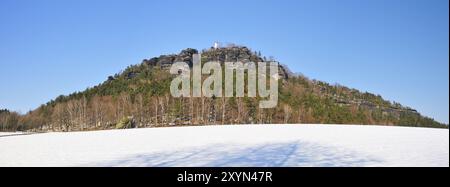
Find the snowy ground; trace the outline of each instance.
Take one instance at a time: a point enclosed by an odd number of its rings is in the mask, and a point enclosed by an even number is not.
[[[449,129],[438,129],[372,126],[322,125],[246,125],[244,126],[209,126],[119,130],[87,132],[53,133],[26,135],[0,136],[0,166],[220,166],[344,166],[449,166]]]

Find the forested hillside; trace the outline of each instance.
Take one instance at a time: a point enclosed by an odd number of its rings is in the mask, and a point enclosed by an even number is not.
[[[169,74],[168,69],[172,63],[182,61],[192,65],[192,55],[199,52],[194,49],[187,49],[176,55],[166,55],[144,60],[139,64],[130,66],[118,74],[108,77],[106,81],[87,90],[59,97],[23,115],[5,110],[0,110],[0,130],[5,131],[25,130],[34,131],[77,131],[124,128],[222,124],[264,124],[297,123],[344,124],[369,124],[448,128],[447,124],[441,124],[430,118],[422,116],[415,110],[395,102],[390,102],[377,95],[366,93],[339,85],[331,85],[322,81],[311,80],[304,76],[292,74],[286,67],[280,65],[279,72],[282,78],[280,82],[278,107],[269,109],[260,109],[258,105],[260,98],[227,98],[223,97],[215,98],[173,98],[170,94],[169,88],[173,75]],[[246,62],[271,61],[275,59],[262,56],[260,52],[253,51],[246,47],[238,46],[227,46],[229,47],[207,49],[202,51],[202,63],[212,60],[222,62],[229,61],[233,62],[238,61]]]

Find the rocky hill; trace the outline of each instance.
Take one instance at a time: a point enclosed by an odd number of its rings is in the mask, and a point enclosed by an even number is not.
[[[448,128],[448,125],[439,123],[430,118],[421,115],[415,110],[395,102],[387,101],[380,96],[339,85],[331,85],[321,81],[311,80],[304,76],[292,74],[287,67],[280,65],[279,72],[281,79],[280,85],[278,107],[269,109],[260,109],[257,104],[261,98],[203,98],[173,98],[170,94],[169,88],[173,75],[168,74],[168,68],[175,62],[187,62],[191,67],[193,63],[192,55],[200,52],[195,49],[188,48],[177,54],[164,55],[144,60],[139,64],[127,67],[124,71],[109,77],[105,82],[81,92],[77,92],[66,96],[61,96],[24,115],[7,112],[0,113],[0,124],[1,130],[58,131],[74,131],[142,127],[150,127],[192,125],[233,124],[319,123],[324,124],[367,124]],[[202,62],[215,61],[222,62],[249,62],[274,61],[274,58],[267,58],[247,47],[241,46],[230,46],[226,47],[212,48],[202,50]]]

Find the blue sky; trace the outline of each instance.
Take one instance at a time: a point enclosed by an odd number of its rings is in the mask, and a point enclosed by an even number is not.
[[[35,108],[59,95],[80,91],[103,82],[109,75],[113,75],[131,64],[140,63],[142,59],[169,53],[177,53],[184,48],[191,47],[199,49],[210,47],[214,41],[229,42],[245,45],[268,56],[273,56],[296,72],[300,72],[311,78],[339,84],[381,95],[386,99],[399,102],[441,122],[449,123],[449,0],[280,0],[240,0],[218,1],[196,0],[155,0],[151,1],[121,0],[0,0],[0,107],[25,112]]]

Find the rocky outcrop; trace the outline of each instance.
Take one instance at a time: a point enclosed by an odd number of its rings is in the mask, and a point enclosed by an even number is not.
[[[178,62],[185,62],[192,66],[192,56],[193,54],[197,54],[199,52],[195,49],[189,48],[184,50],[183,50],[177,55],[174,54],[170,55],[163,55],[149,59],[144,59],[142,63],[143,63],[150,66],[158,66],[164,69],[170,67],[173,63]]]
[[[244,63],[247,62],[262,62],[265,60],[259,56],[251,51],[249,48],[245,47],[241,47],[235,46],[236,47],[216,48],[218,49],[213,48],[208,50],[204,50],[202,53],[202,59],[207,62],[209,61],[228,62],[237,62],[239,61]]]
[[[226,62],[241,62],[245,63],[250,62],[264,62],[268,60],[253,52],[249,48],[240,46],[232,46],[234,47],[212,48],[202,51],[202,61],[207,62],[214,61],[223,63]],[[198,51],[196,49],[188,48],[183,50],[179,54],[165,55],[161,55],[161,56],[149,59],[144,59],[142,63],[154,67],[159,67],[163,69],[169,69],[172,64],[176,62],[186,62],[191,68],[193,64],[192,55],[194,54],[198,54]],[[280,77],[284,79],[288,79],[290,75],[289,70],[285,66],[279,65],[279,71]]]

